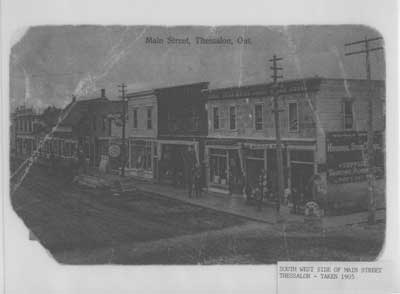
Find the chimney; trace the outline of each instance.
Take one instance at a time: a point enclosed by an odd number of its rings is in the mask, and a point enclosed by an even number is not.
[[[105,91],[105,90],[103,87],[101,90],[101,98],[106,98]]]

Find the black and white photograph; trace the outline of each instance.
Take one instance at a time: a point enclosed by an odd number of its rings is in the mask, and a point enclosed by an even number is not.
[[[11,49],[9,61],[9,119],[10,201],[14,212],[26,226],[26,238],[41,245],[60,265],[266,265],[284,261],[376,261],[385,243],[386,217],[386,76],[385,38],[371,26],[355,25],[230,26],[48,25],[27,27]]]

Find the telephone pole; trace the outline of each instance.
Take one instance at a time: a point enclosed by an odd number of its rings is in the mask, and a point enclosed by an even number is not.
[[[278,190],[278,194],[277,207],[276,207],[278,214],[280,209],[280,202],[283,198],[284,194],[283,168],[282,151],[280,131],[280,121],[279,114],[282,110],[279,109],[278,101],[279,93],[278,79],[283,78],[283,75],[278,75],[278,71],[283,70],[283,68],[277,66],[277,62],[284,58],[277,58],[276,55],[273,55],[273,58],[269,60],[273,64],[270,68],[273,72],[272,78],[273,80],[272,90],[273,92],[273,105],[274,109],[273,109],[275,125],[276,142],[277,170]]]
[[[366,36],[363,40],[357,41],[345,44],[346,47],[356,45],[362,45],[364,49],[360,50],[346,53],[345,56],[360,54],[365,54],[365,62],[368,85],[368,141],[367,145],[368,163],[368,173],[367,177],[368,183],[368,194],[369,202],[368,209],[369,207],[368,222],[370,224],[374,224],[376,220],[376,201],[374,191],[374,156],[373,143],[374,139],[373,122],[373,99],[371,91],[371,75],[370,62],[369,58],[372,51],[383,50],[383,47],[377,47],[371,48],[370,42],[376,41],[382,39],[382,37],[372,38],[368,39]]]
[[[122,103],[122,136],[121,165],[121,176],[124,177],[125,175],[126,155],[126,136],[125,132],[126,124],[126,87],[125,83],[120,84],[122,85],[118,85],[119,91],[121,94],[120,99],[121,97]]]

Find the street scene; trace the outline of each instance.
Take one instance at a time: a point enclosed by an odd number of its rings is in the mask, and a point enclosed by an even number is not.
[[[273,264],[279,261],[371,261],[377,259],[385,241],[386,205],[385,101],[386,97],[384,41],[378,32],[368,26],[333,26],[242,27],[46,26],[29,28],[12,48],[10,62],[10,198],[13,209],[27,227],[27,238],[42,245],[61,264],[124,264],[128,265],[163,264],[209,265],[214,264]]]

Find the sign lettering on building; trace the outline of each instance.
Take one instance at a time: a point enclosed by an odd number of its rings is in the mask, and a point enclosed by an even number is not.
[[[327,166],[327,178],[329,182],[337,184],[342,183],[360,182],[367,180],[368,168],[368,160],[367,143],[368,141],[367,132],[346,131],[344,132],[330,132],[326,134]],[[374,137],[374,173],[377,178],[383,177],[384,171],[384,159],[382,147],[382,133],[378,132],[375,132]]]

